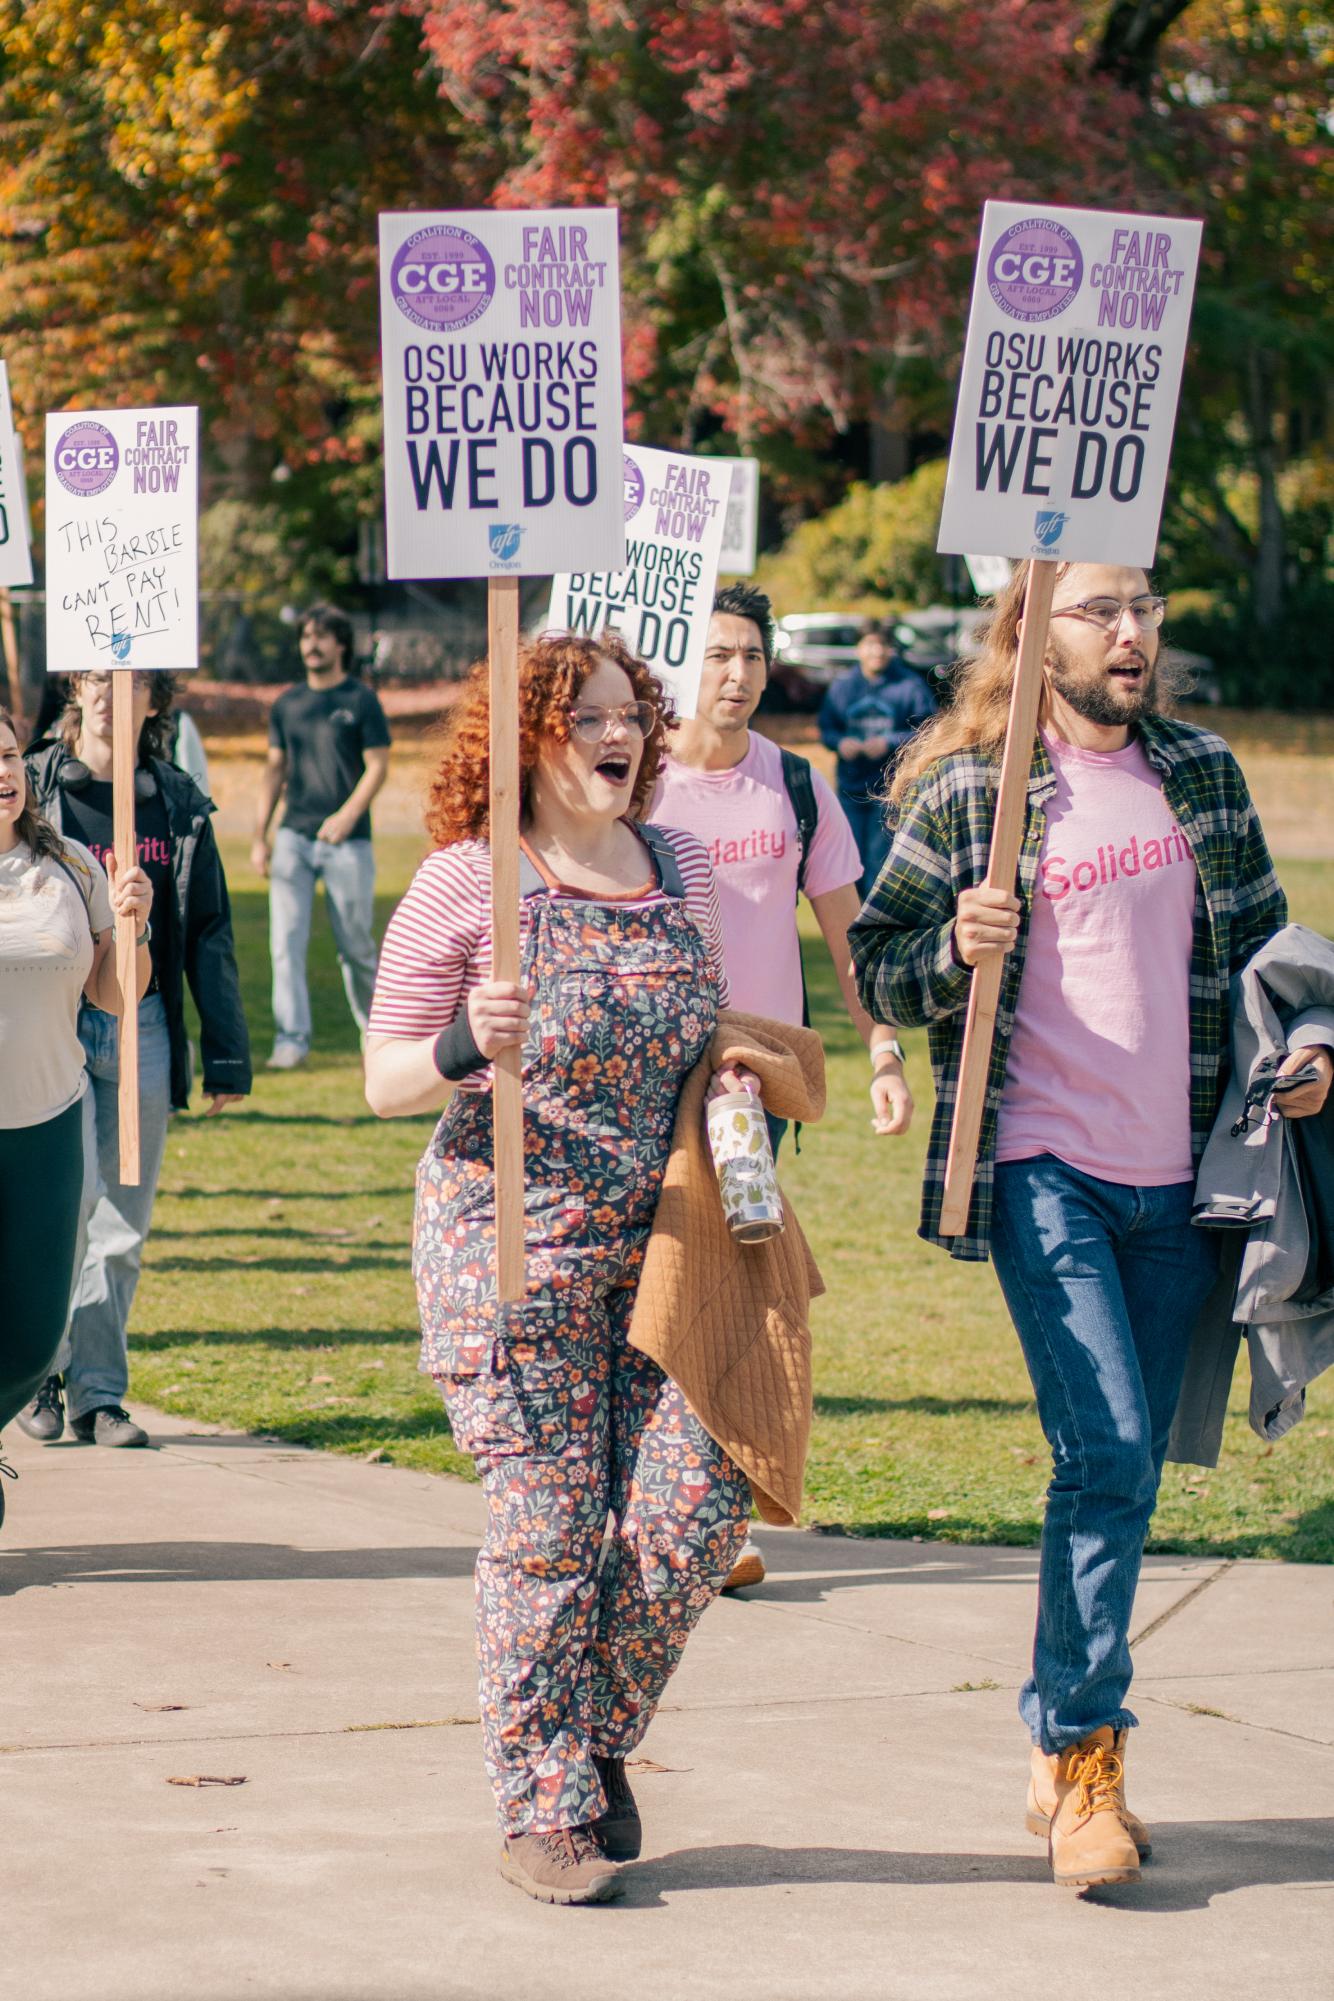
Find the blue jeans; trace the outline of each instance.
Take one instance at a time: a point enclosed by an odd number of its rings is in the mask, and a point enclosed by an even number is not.
[[[1035,1743],[1052,1755],[1106,1724],[1118,1730],[1137,1721],[1124,1705],[1132,1674],[1128,1634],[1146,1535],[1154,1507],[1194,1322],[1214,1279],[1217,1253],[1214,1238],[1191,1226],[1192,1183],[1142,1188],[1098,1180],[1047,1154],[997,1166],[992,1255],[1026,1360],[1053,1463],[1041,1548],[1039,1598],[1032,1674],[1020,1694],[1019,1709]]]
[[[67,1412],[72,1419],[109,1404],[122,1404],[128,1388],[127,1326],[140,1272],[143,1245],[149,1230],[170,1117],[170,1041],[163,999],[155,993],[139,1003],[139,1051],[140,1183],[124,1186],[119,1178],[118,1023],[116,1016],[86,1005],[80,1010],[79,1033],[86,1055],[89,1085],[83,1100],[84,1136],[84,1184],[68,1327],[52,1369],[64,1375]]]
[[[270,942],[273,978],[272,999],[276,1047],[308,1052],[312,1031],[306,966],[316,882],[323,881],[338,960],[351,1013],[361,1031],[366,1031],[375,981],[377,957],[373,928],[375,858],[370,840],[350,840],[336,844],[311,839],[285,827],[275,837],[271,866],[270,907]]]
[[[862,863],[862,873],[858,882],[858,893],[864,900],[877,878],[889,851],[891,840],[885,821],[886,808],[883,800],[850,795],[840,791],[837,797],[851,827]]]

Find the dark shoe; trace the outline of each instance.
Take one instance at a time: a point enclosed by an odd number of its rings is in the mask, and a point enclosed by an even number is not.
[[[12,1479],[18,1479],[18,1470],[0,1457],[0,1475]],[[3,1526],[5,1511],[5,1502],[3,1478],[0,1478],[0,1527]]]
[[[70,1420],[70,1429],[75,1438],[82,1443],[121,1448],[146,1446],[149,1442],[147,1433],[133,1421],[122,1407],[112,1405],[102,1407]]]
[[[607,1811],[589,1827],[606,1857],[615,1862],[633,1861],[639,1857],[642,1844],[642,1826],[639,1811],[627,1778],[624,1759],[605,1757],[594,1754],[592,1759],[607,1799]]]
[[[587,1826],[506,1837],[499,1866],[502,1877],[535,1900],[558,1905],[579,1905],[603,1902],[623,1894],[624,1886],[618,1867],[606,1857]]]
[[[29,1436],[43,1443],[56,1442],[64,1431],[64,1410],[61,1392],[61,1379],[57,1374],[48,1377],[31,1403],[18,1413],[17,1421],[21,1429]]]

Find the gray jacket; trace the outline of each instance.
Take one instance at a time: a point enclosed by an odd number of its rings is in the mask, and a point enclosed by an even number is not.
[[[1244,1333],[1251,1367],[1250,1423],[1258,1435],[1274,1441],[1303,1416],[1306,1385],[1334,1363],[1334,1092],[1317,1118],[1288,1121],[1273,1109],[1272,1098],[1312,1077],[1309,1068],[1276,1085],[1276,1071],[1290,1051],[1334,1043],[1334,944],[1303,926],[1288,924],[1263,946],[1231,985],[1231,1076],[1198,1172],[1193,1221],[1226,1234],[1219,1278],[1195,1329],[1168,1453],[1170,1459],[1208,1465],[1216,1464],[1237,1349]]]

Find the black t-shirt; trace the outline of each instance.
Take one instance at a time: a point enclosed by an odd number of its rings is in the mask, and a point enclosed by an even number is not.
[[[153,969],[150,993],[159,989],[159,962],[169,930],[172,889],[172,854],[169,822],[160,793],[155,789],[152,798],[135,800],[135,819],[138,860],[151,882],[152,894],[150,953]],[[114,851],[113,790],[111,782],[91,780],[84,785],[61,790],[61,817],[63,830],[88,848],[105,867],[108,853]]]
[[[388,745],[391,740],[386,718],[375,693],[351,676],[332,688],[316,690],[306,685],[293,686],[277,699],[270,715],[269,744],[284,751],[287,761],[283,826],[312,839],[326,818],[343,807],[365,770],[364,750]],[[361,816],[349,838],[369,840],[372,834],[369,811]]]

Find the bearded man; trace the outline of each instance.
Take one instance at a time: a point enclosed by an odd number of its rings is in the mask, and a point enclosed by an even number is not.
[[[927,1025],[938,1098],[926,1169],[921,1234],[964,1258],[993,1259],[1031,1377],[1053,1464],[1043,1528],[1034,1660],[1018,1706],[1033,1741],[1026,1825],[1048,1836],[1055,1881],[1079,1887],[1136,1880],[1149,1835],[1124,1802],[1130,1615],[1194,1321],[1215,1276],[1215,1239],[1190,1225],[1195,1167],[1219,1107],[1228,1059],[1229,981],[1286,920],[1286,907],[1240,767],[1220,737],[1165,715],[1158,643],[1165,603],[1137,568],[1075,562],[1057,573],[1016,892],[985,887],[997,779],[1018,652],[1027,565],[997,600],[984,651],[962,674],[955,703],[917,738],[895,775],[896,830],[889,857],[849,937],[862,1001],[873,1019]],[[945,1240],[938,1225],[972,970],[997,954],[1006,957],[967,1232]],[[1287,1117],[1319,1111],[1334,1073],[1329,1050],[1297,1050],[1285,1070],[1316,1060],[1318,1079],[1274,1100]]]

